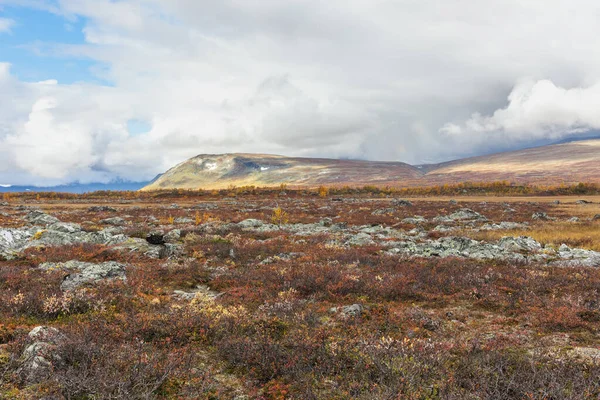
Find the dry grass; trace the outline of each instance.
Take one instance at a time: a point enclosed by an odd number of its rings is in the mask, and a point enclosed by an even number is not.
[[[461,235],[472,237],[472,239],[490,241],[497,240],[505,236],[530,236],[539,242],[543,245],[549,245],[555,247],[565,244],[571,247],[575,247],[598,251],[600,251],[600,222],[587,222],[581,223],[559,222],[551,222],[540,225],[535,225],[528,229],[489,231],[483,231],[479,232],[467,231],[462,232]]]

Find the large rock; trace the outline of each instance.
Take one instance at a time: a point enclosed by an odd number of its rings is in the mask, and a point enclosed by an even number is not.
[[[57,351],[57,346],[65,341],[65,336],[57,329],[52,327],[42,326],[38,326],[28,334],[29,344],[24,351],[22,355],[22,364],[19,370],[20,374],[24,377],[27,383],[32,384],[38,383],[46,379],[51,375],[53,370],[62,360]]]
[[[350,237],[346,242],[347,245],[356,246],[360,246],[371,245],[375,244],[375,242],[369,234],[362,232],[359,233]]]
[[[264,222],[256,219],[247,219],[242,221],[237,224],[239,227],[244,229],[251,228],[258,228],[264,225]]]
[[[45,226],[59,222],[57,218],[49,215],[39,210],[30,211],[25,217],[25,220],[32,224]]]
[[[58,263],[43,263],[38,267],[45,270],[66,270],[74,272],[66,276],[61,284],[61,290],[66,291],[75,289],[83,285],[96,283],[102,281],[108,281],[118,279],[125,280],[125,266],[119,263],[113,261],[96,264],[73,260],[68,262]]]
[[[112,217],[114,218],[109,218],[101,220],[100,223],[107,225],[122,226],[126,224],[126,222],[123,218],[119,217]]]
[[[483,221],[488,219],[486,217],[468,208],[463,208],[448,216],[448,218],[454,221]]]

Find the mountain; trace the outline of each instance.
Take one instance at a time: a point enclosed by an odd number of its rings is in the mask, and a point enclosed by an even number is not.
[[[109,183],[88,183],[84,184],[80,183],[74,183],[62,185],[44,187],[36,186],[14,185],[0,185],[0,193],[9,192],[25,192],[29,191],[34,192],[51,192],[74,193],[82,193],[98,191],[133,191],[138,190],[149,184],[149,182],[134,182],[117,181]]]
[[[259,154],[240,154],[198,155],[176,166],[156,178],[141,190],[154,190],[180,188],[187,189],[223,189],[232,186],[244,186],[271,187],[285,184],[294,187],[340,186],[344,185],[355,186],[373,185],[380,186],[426,186],[462,182],[488,182],[505,180],[510,182],[549,185],[562,183],[571,184],[582,182],[600,183],[600,138],[544,146],[463,159],[437,164],[414,166],[400,162],[383,162],[289,157]]]
[[[417,182],[424,174],[417,168],[401,162],[380,162],[308,158],[296,158],[273,155],[249,154],[222,154],[218,155],[199,155],[176,166],[158,177],[142,190],[152,190],[177,188],[192,189],[220,189],[232,186],[277,186],[283,183],[293,187],[309,187],[343,185],[390,185],[408,181]]]
[[[556,184],[560,183],[571,184],[581,182],[600,183],[600,139],[594,139],[550,145],[458,160],[439,164],[422,166],[421,170],[425,173],[424,180],[431,184],[451,183],[468,181],[472,182],[495,181],[505,180],[519,183]]]

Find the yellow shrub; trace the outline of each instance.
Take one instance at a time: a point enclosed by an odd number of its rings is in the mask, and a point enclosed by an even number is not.
[[[286,212],[280,207],[278,207],[273,210],[273,214],[271,218],[272,223],[278,225],[286,224],[289,222],[289,218],[287,212]]]

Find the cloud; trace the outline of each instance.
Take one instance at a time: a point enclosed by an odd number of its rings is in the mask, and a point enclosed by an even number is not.
[[[346,157],[404,161],[413,163],[432,162],[562,138],[599,128],[593,110],[597,106],[600,60],[591,37],[600,34],[595,15],[596,5],[592,0],[522,2],[517,0],[476,2],[330,0],[251,1],[241,0],[62,0],[58,1],[0,0],[7,5],[35,7],[83,24],[84,43],[45,43],[43,38],[23,45],[43,46],[43,55],[95,63],[91,70],[102,83],[23,82],[6,64],[0,64],[0,158],[0,181],[11,183],[59,183],[73,180],[148,179],[190,156],[214,152],[270,152],[288,155]],[[128,132],[129,121],[144,121],[151,129],[142,133]]]
[[[9,33],[14,25],[16,23],[12,20],[7,18],[4,18],[0,17],[0,33]]]
[[[508,97],[508,105],[495,111],[490,115],[474,114],[462,124],[447,123],[440,131],[448,136],[458,138],[476,138],[480,141],[515,141],[549,139],[555,140],[583,133],[600,129],[600,116],[597,111],[600,107],[600,83],[585,87],[564,88],[556,85],[551,80],[542,80],[534,81],[528,80],[519,83],[513,89]]]

